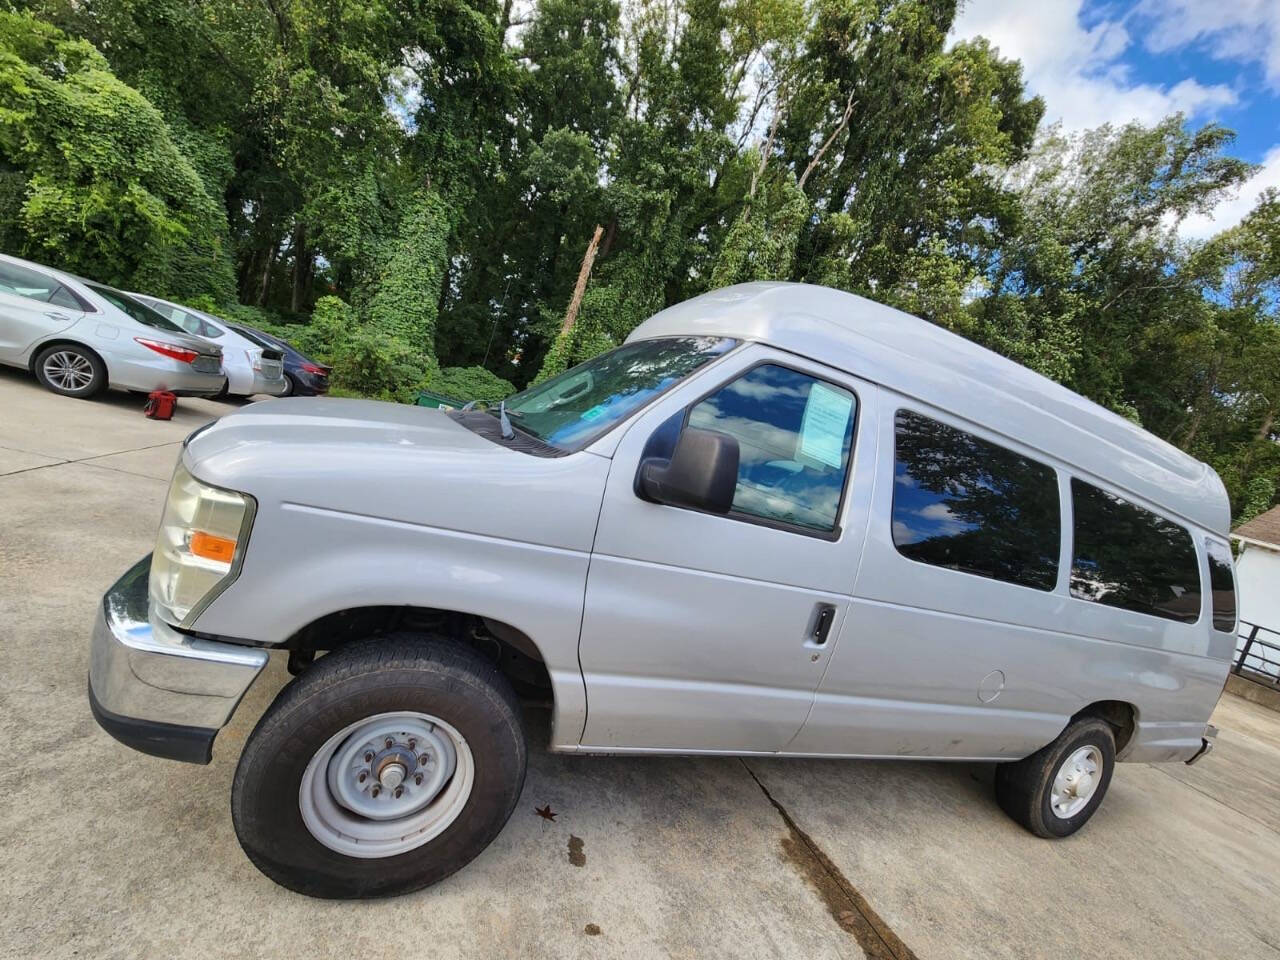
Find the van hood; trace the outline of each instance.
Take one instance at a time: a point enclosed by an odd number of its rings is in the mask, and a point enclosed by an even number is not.
[[[185,444],[183,459],[191,474],[204,482],[253,495],[259,505],[255,530],[272,511],[302,509],[337,512],[589,551],[610,461],[585,451],[561,457],[536,457],[484,438],[439,410],[380,401],[298,397],[255,402],[195,432]]]
[[[347,453],[362,447],[379,449],[388,445],[404,448],[452,449],[478,451],[495,446],[434,409],[380,401],[326,397],[296,397],[251,403],[197,431],[188,441],[189,455],[204,459],[232,449],[268,443],[315,455],[322,448],[340,447]]]

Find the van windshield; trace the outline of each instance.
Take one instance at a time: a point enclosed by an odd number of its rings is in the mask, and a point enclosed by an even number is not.
[[[673,337],[628,343],[577,366],[556,377],[508,398],[505,409],[516,428],[545,442],[564,449],[581,449],[699,368],[737,345],[734,339],[710,337]]]

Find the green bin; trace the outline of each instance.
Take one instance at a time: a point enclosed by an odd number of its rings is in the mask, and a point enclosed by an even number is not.
[[[462,401],[422,389],[417,396],[416,405],[425,407],[438,408],[448,408],[457,409],[464,405]]]

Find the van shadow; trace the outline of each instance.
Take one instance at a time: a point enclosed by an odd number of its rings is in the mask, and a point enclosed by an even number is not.
[[[521,804],[532,808],[558,799],[564,809],[580,801],[591,807],[623,796],[642,822],[658,811],[680,809],[683,822],[719,829],[732,806],[744,800],[788,807],[793,800],[833,829],[901,829],[904,823],[937,824],[955,818],[958,823],[976,817],[1003,820],[993,796],[995,763],[892,760],[823,759],[772,757],[585,755],[551,753],[544,745],[550,742],[550,710],[543,708],[526,708],[524,715],[529,753],[529,774]]]

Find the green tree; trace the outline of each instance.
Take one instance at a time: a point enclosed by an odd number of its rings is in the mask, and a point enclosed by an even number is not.
[[[399,341],[424,360],[435,359],[435,328],[447,254],[447,239],[451,231],[453,212],[436,192],[426,189],[417,195],[405,215],[369,305],[367,329],[374,334]]]
[[[17,252],[116,284],[180,296],[206,292],[229,297],[232,289],[226,218],[161,115],[144,96],[115,77],[102,56],[87,41],[73,39],[28,14],[0,11],[0,166],[5,174],[4,202],[21,225],[21,236],[9,235]]]

